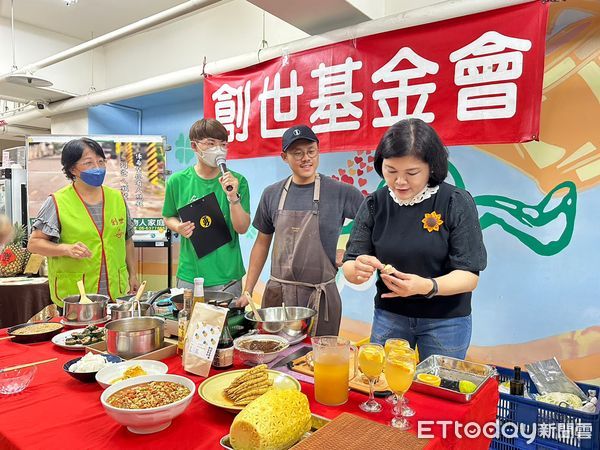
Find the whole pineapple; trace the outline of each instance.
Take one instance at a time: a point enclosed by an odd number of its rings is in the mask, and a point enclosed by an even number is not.
[[[30,254],[28,250],[24,248],[24,244],[27,234],[25,226],[21,226],[17,223],[14,224],[14,237],[6,246],[0,254],[0,277],[10,277],[22,274],[29,258]]]

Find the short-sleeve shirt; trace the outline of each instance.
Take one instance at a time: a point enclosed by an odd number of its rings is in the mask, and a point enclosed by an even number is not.
[[[174,174],[168,179],[162,213],[164,217],[179,217],[179,209],[186,205],[211,193],[215,195],[231,234],[233,240],[201,258],[198,258],[192,243],[189,239],[180,236],[181,242],[177,277],[182,280],[191,284],[196,277],[203,277],[205,286],[209,287],[226,284],[231,281],[241,279],[245,273],[239,241],[239,236],[233,227],[228,199],[219,181],[220,176],[210,179],[204,179],[199,176],[193,166]],[[243,210],[249,213],[250,208],[250,197],[248,183],[244,176],[238,173],[231,171],[229,172],[239,180],[238,192]]]
[[[487,257],[475,202],[469,193],[446,183],[441,183],[437,193],[422,202],[409,206],[398,205],[391,197],[387,187],[380,188],[366,199],[357,215],[347,248],[344,260],[354,260],[361,254],[376,256],[383,264],[390,264],[400,271],[428,278],[445,275],[453,270],[463,270],[478,273],[486,268]],[[447,296],[438,296],[428,299],[421,295],[407,297],[381,298],[382,294],[390,291],[378,277],[375,307],[409,317],[430,318],[446,318],[468,316],[471,312],[471,292]],[[422,222],[426,214],[439,213],[443,222],[437,231],[428,231]]]
[[[52,242],[60,242],[61,228],[57,213],[56,204],[50,195],[43,204],[39,212],[32,225],[32,230],[38,230],[50,237]],[[101,233],[103,229],[103,202],[93,205],[85,204],[96,226]],[[102,262],[98,294],[108,295],[108,290],[105,263],[104,265],[104,259]],[[135,232],[135,226],[130,214],[127,202],[125,202],[127,223],[125,240],[131,239]]]
[[[364,199],[360,191],[347,183],[340,182],[328,176],[320,174],[321,182],[319,208],[319,228],[322,245],[331,262],[335,265],[337,244],[345,219],[354,219],[359,208]],[[264,234],[273,234],[275,230],[276,214],[282,192],[287,179],[285,179],[267,187],[264,191],[260,200],[253,223],[254,227]],[[298,185],[292,182],[284,206],[284,210],[308,211],[313,209],[313,196],[315,184]]]

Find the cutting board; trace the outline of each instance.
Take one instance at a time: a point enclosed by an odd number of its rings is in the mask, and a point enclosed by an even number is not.
[[[307,357],[310,353],[291,362],[291,370],[313,377],[314,377],[314,371],[307,361]],[[369,381],[359,370],[358,374],[349,384],[350,389],[367,394],[369,394]],[[386,376],[382,373],[374,387],[374,391],[377,392],[389,391],[385,377]],[[351,354],[349,363],[350,367],[350,374],[352,374],[354,369],[354,361],[353,354]]]
[[[293,450],[320,450],[330,448],[342,448],[346,450],[362,450],[376,448],[380,450],[422,450],[430,443],[429,439],[419,438],[413,433],[398,430],[390,426],[385,425],[347,413],[343,413],[332,421],[315,432],[309,437],[292,447]]]

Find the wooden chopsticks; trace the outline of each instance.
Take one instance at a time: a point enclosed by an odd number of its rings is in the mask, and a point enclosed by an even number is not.
[[[44,360],[30,363],[13,366],[0,369],[0,373],[1,373],[13,370],[24,368],[38,365],[55,361],[59,358],[52,358],[50,359]]]

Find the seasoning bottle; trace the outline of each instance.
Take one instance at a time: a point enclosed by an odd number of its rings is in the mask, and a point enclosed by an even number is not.
[[[192,314],[196,303],[205,303],[204,292],[204,278],[200,277],[194,279],[194,285],[193,302],[191,308]]]
[[[518,366],[514,366],[514,378],[510,380],[510,394],[513,395],[524,396],[524,381],[521,377],[521,368]]]
[[[185,289],[183,295],[183,305],[182,309],[178,314],[178,330],[177,355],[183,355],[185,344],[185,338],[189,322],[189,318],[190,314],[188,310],[193,298],[193,294],[191,289]]]
[[[233,339],[230,332],[228,324],[229,313],[228,312],[224,325],[217,347],[214,359],[212,364],[215,369],[224,369],[232,367],[233,363],[233,353],[234,355]]]

